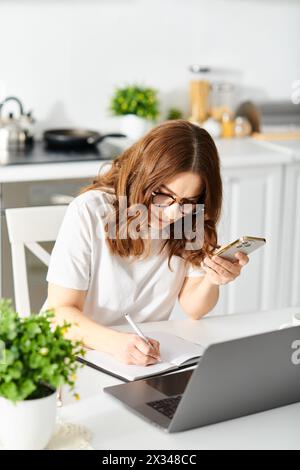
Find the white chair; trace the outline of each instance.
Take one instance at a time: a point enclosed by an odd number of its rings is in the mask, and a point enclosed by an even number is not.
[[[57,206],[46,206],[25,208],[7,209],[6,214],[9,238],[11,245],[12,260],[14,287],[16,310],[20,316],[24,317],[30,315],[30,302],[25,253],[25,247],[31,251],[37,258],[47,266],[49,265],[50,255],[38,242],[44,242],[55,241],[67,207],[66,205],[61,205]]]

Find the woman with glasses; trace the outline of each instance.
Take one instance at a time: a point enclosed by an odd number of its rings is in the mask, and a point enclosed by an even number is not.
[[[47,278],[48,284],[48,308],[55,308],[56,320],[59,324],[65,320],[73,324],[69,334],[72,338],[82,339],[87,347],[108,353],[126,364],[148,365],[156,363],[160,359],[159,343],[150,337],[148,344],[136,334],[115,331],[112,326],[125,323],[124,314],[128,313],[135,322],[168,320],[177,299],[188,317],[197,320],[209,312],[217,303],[220,285],[230,282],[239,276],[242,268],[248,261],[248,257],[240,252],[235,263],[213,256],[214,249],[218,246],[216,226],[220,216],[222,200],[222,186],[218,153],[213,140],[205,130],[185,120],[176,120],[162,123],[154,128],[114,160],[109,171],[101,175],[77,197],[69,205],[52,254]]]

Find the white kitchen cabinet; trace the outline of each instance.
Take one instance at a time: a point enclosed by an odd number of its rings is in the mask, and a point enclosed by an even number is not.
[[[218,303],[208,315],[230,314],[272,309],[278,307],[278,294],[280,283],[281,261],[282,215],[284,202],[284,178],[285,168],[290,166],[292,158],[277,149],[271,148],[249,139],[230,139],[216,141],[221,160],[224,195],[222,216],[218,228],[219,244],[226,244],[244,235],[257,236],[266,238],[267,244],[249,256],[250,262],[242,271],[241,276],[234,281],[224,286],[220,286],[220,295]],[[180,317],[180,311],[177,305],[174,311],[176,318]]]
[[[224,244],[232,241],[244,235],[263,237],[267,239],[267,244],[249,256],[250,260],[248,264],[243,270],[239,278],[227,285],[220,286],[220,297],[218,303],[209,315],[231,314],[273,309],[277,307],[277,294],[279,285],[281,238],[282,214],[283,209],[282,204],[284,165],[274,164],[266,165],[223,167],[222,172],[224,191],[223,211],[218,228],[219,244]],[[177,304],[174,314],[174,318],[180,317],[180,309]],[[298,225],[298,237],[300,241],[300,226]]]
[[[222,172],[224,188],[224,198],[223,211],[218,231],[220,244],[228,243],[244,235],[263,237],[267,239],[266,245],[250,255],[250,261],[236,280],[220,288],[221,292],[219,303],[214,309],[214,313],[242,313],[254,311],[271,309],[276,307],[276,295],[279,281],[278,277],[280,269],[279,249],[280,245],[280,232],[282,216],[281,196],[283,188],[282,182],[283,176],[283,165],[273,165],[249,167],[224,168]]]
[[[281,219],[282,235],[280,250],[281,262],[280,283],[278,293],[278,307],[287,307],[291,306],[300,308],[300,161],[289,165],[285,169],[285,185],[283,199],[284,197],[284,208]]]

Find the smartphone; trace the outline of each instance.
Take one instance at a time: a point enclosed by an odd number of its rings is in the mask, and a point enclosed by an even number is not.
[[[266,245],[266,239],[257,237],[247,236],[243,236],[233,242],[223,246],[214,251],[214,255],[217,255],[232,262],[237,261],[237,259],[234,255],[238,252],[242,252],[248,255],[249,254],[260,247]]]

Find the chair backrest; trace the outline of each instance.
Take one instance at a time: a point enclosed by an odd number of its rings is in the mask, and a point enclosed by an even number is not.
[[[6,216],[9,238],[11,245],[12,260],[14,287],[16,310],[20,316],[27,316],[31,313],[25,251],[25,247],[31,251],[38,259],[46,265],[49,266],[50,255],[38,242],[44,242],[55,241],[67,207],[65,204],[58,206],[47,206],[24,208],[6,209]]]

